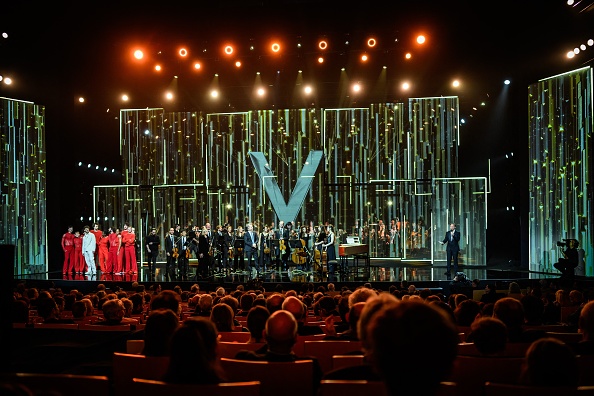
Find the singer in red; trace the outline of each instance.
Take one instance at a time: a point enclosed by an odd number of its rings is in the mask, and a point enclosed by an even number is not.
[[[82,274],[85,270],[85,264],[82,252],[82,238],[79,231],[76,231],[74,234],[73,245],[74,243],[74,269],[77,274]]]
[[[67,232],[63,236],[61,242],[62,248],[64,252],[63,275],[71,274],[74,269],[74,263],[75,265],[74,256],[74,241],[73,227],[69,225]]]
[[[122,236],[122,241],[124,245],[125,257],[127,268],[126,267],[127,272],[135,274],[138,272],[136,258],[135,233],[133,227],[129,227],[127,233]]]
[[[106,233],[102,233],[102,237],[100,239],[98,243],[98,262],[97,260],[98,271],[99,269],[103,272],[107,272],[108,266],[107,264],[108,260],[109,252],[108,248],[109,238]]]
[[[449,232],[446,232],[445,238],[439,243],[447,245],[446,252],[447,250],[447,271],[445,274],[449,279],[451,275],[451,265],[452,259],[454,264],[454,272],[457,273],[458,271],[458,256],[460,249],[459,245],[460,237],[460,232],[456,230],[456,225],[453,223],[451,223]]]
[[[99,228],[99,224],[97,223],[93,223],[93,229],[89,231],[95,236],[97,249],[95,253],[95,261],[97,266],[96,270],[103,270],[103,269],[99,264],[99,250],[98,248],[100,244],[100,241],[103,235],[103,233]]]

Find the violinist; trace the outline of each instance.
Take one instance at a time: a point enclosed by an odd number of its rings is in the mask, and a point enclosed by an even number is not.
[[[166,269],[165,273],[166,281],[175,281],[176,279],[175,275],[176,269],[176,262],[179,255],[178,250],[176,246],[177,242],[175,235],[174,236],[175,228],[171,227],[168,234],[165,238],[165,250],[167,258],[166,265]]]
[[[189,248],[190,241],[186,234],[186,230],[181,230],[180,237],[176,245],[178,253],[178,260],[179,280],[187,280],[187,276],[189,257],[191,256],[190,247]]]
[[[270,240],[273,236],[268,226],[264,225],[263,231],[259,234],[258,243],[259,254],[258,257],[258,266],[264,270],[270,265],[271,257],[271,249]]]
[[[289,222],[285,228],[284,220],[279,221],[279,228],[276,234],[276,236],[279,241],[279,245],[277,251],[277,266],[279,271],[287,269],[287,263],[290,256],[290,249],[288,241],[291,233],[292,224]]]
[[[211,258],[209,254],[210,247],[210,243],[208,237],[208,232],[205,227],[200,234],[198,238],[197,250],[197,254],[199,265],[198,272],[203,279],[207,278],[209,274],[209,270]]]

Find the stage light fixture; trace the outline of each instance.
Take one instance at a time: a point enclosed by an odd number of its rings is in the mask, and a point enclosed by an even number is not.
[[[95,166],[97,167],[94,169],[98,170],[99,168],[99,166]]]
[[[271,46],[271,50],[276,53],[280,51],[280,44],[276,43],[273,43]]]
[[[360,84],[359,83],[355,83],[352,87],[353,92],[357,93],[361,91],[362,88]]]
[[[571,59],[571,58],[575,57],[575,53],[572,51],[570,51],[566,54],[567,58]]]
[[[409,90],[410,88],[410,84],[407,82],[403,82],[401,86],[402,90]]]
[[[328,45],[328,44],[325,40],[321,40],[318,45],[318,47],[322,50],[323,50],[327,49]]]
[[[580,50],[580,49],[576,47],[576,49],[575,47],[573,51],[576,55],[579,54]]]
[[[128,95],[124,94],[123,94],[121,98],[123,102],[124,101],[128,101],[129,99]]]
[[[104,172],[108,171],[107,170],[107,167],[104,167]]]
[[[134,57],[139,60],[143,58],[144,56],[143,51],[139,50],[135,50],[134,53]]]
[[[85,220],[84,219],[81,215],[80,220],[81,221]]]
[[[113,170],[110,172],[114,173],[115,171],[115,169],[111,169]]]
[[[262,97],[263,95],[264,97],[265,92],[264,88],[258,88],[257,92],[258,96]]]
[[[3,77],[1,74],[0,77],[0,83],[3,79]]]
[[[145,136],[146,135],[150,135],[148,134],[150,133],[148,129],[144,131]]]
[[[92,221],[92,217],[89,217],[89,221]]]
[[[9,77],[5,77],[4,79],[4,83],[7,85],[11,85],[12,83],[12,79]]]
[[[461,118],[463,119],[460,119],[460,123],[463,124],[465,124],[466,120],[465,122],[465,119]]]
[[[410,53],[406,53],[405,55],[405,59],[407,59],[407,60],[412,58],[412,54]]]
[[[78,165],[79,167],[82,166],[82,162],[79,162]]]
[[[87,164],[89,165],[86,167],[91,168],[91,164]]]
[[[78,99],[79,103],[84,103],[85,101],[86,100],[82,97],[78,97],[80,98]],[[6,78],[5,81],[7,80]]]
[[[237,68],[241,67],[241,62],[240,61],[236,61],[235,64],[235,65]]]
[[[324,58],[323,57],[319,57],[318,59],[318,63],[320,63],[320,64],[324,62]]]
[[[300,44],[299,42],[297,45],[297,48],[301,48],[302,46],[301,42]]]
[[[5,32],[3,32],[2,35],[3,38],[6,39],[8,38],[8,34]]]
[[[368,56],[365,54],[364,53],[361,57],[361,61],[364,62],[366,62],[368,60]]]
[[[504,84],[506,85],[510,85],[511,81],[509,79],[505,79],[507,80],[504,80]]]
[[[594,39],[590,39],[587,41],[587,45],[589,46],[593,46],[594,44]]]
[[[161,66],[157,64],[156,66],[155,64],[155,71],[159,71],[158,72],[162,70],[162,67]]]
[[[178,54],[182,57],[186,57],[188,55],[188,51],[184,48],[181,48],[178,52]]]
[[[454,80],[452,83],[452,86],[457,88],[458,87],[460,86],[460,82],[458,80]]]
[[[210,94],[212,98],[217,98],[219,95],[218,91],[216,90],[212,90]]]
[[[581,50],[584,51],[586,50],[586,46],[585,44],[581,44],[580,47]]]
[[[201,64],[197,62],[195,63],[194,64],[194,69],[198,70],[201,69]]]
[[[168,100],[172,100],[173,98],[173,94],[171,92],[167,92],[165,95],[166,99]]]
[[[574,0],[567,0],[567,5],[572,6],[574,5]]]
[[[108,217],[106,217],[105,216],[104,221],[107,221],[108,219]]]
[[[416,42],[419,44],[424,44],[426,40],[425,36],[423,35],[419,35],[418,37],[417,35]]]
[[[304,93],[307,95],[311,94],[313,90],[311,86],[308,85],[304,87]]]
[[[226,47],[225,45],[224,51],[227,55],[231,55],[234,51],[233,47],[229,45],[227,45]]]
[[[375,38],[369,38],[367,41],[367,43],[368,47],[372,48],[376,46],[377,42]]]

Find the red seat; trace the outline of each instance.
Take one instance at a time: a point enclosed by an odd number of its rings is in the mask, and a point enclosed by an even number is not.
[[[219,358],[227,358],[234,359],[238,351],[245,350],[254,351],[260,348],[266,344],[262,343],[249,343],[227,342],[219,342],[218,345],[218,354],[217,352]]]
[[[161,380],[165,374],[169,365],[169,357],[148,357],[143,355],[125,354],[116,352],[113,356],[113,380],[116,396],[123,395],[130,395],[133,389],[132,385],[134,378],[140,378],[154,380]]]
[[[215,385],[181,384],[177,384],[167,383],[160,381],[149,380],[134,378],[131,388],[134,395],[150,396],[177,395],[205,395],[228,396],[260,396],[260,383],[256,381],[228,383],[222,383]]]
[[[332,357],[335,355],[343,355],[361,351],[361,341],[350,341],[328,340],[323,341],[304,341],[304,349],[303,356],[312,356],[317,358],[323,373],[325,373],[332,370]]]
[[[12,373],[10,374],[0,374],[0,379],[4,382],[21,384],[27,387],[34,395],[40,395],[80,396],[82,391],[87,396],[102,396],[109,395],[110,391],[109,377],[103,376],[74,375],[68,374],[46,374],[24,373]]]

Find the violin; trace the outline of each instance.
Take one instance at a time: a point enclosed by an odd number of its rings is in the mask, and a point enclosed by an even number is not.
[[[186,254],[185,258],[186,257],[188,259],[192,258],[191,257],[191,252],[189,248],[185,250]]]
[[[281,253],[281,254],[285,254],[286,250],[285,240],[283,239],[281,239],[279,243],[279,249]]]
[[[172,257],[177,258],[179,257],[179,250],[176,246],[174,249],[173,247],[172,253]]]

